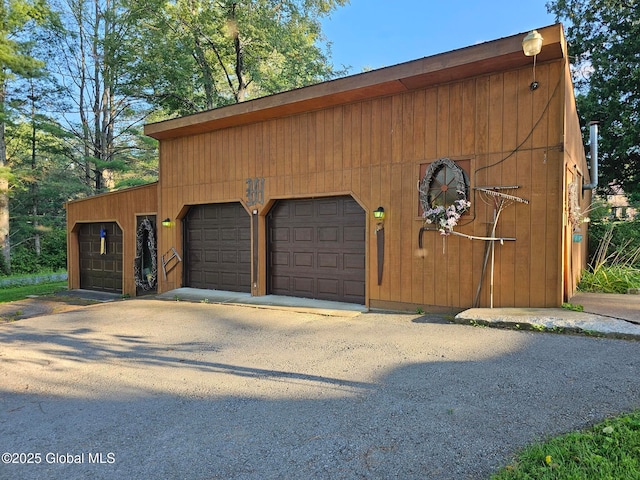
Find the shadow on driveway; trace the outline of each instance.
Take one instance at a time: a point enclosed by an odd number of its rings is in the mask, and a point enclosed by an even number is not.
[[[590,425],[603,417],[640,407],[638,342],[480,328],[423,320],[417,315],[364,314],[351,319],[219,305],[185,304],[150,300],[121,302],[0,326],[0,451],[5,452],[33,452],[77,455],[78,462],[0,465],[0,478],[51,479],[187,478],[192,479],[336,478],[471,479],[485,478],[508,461],[515,450],[537,439]],[[95,460],[103,453],[104,463],[90,463]]]

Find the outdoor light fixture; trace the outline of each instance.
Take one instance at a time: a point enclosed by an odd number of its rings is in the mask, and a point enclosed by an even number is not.
[[[537,30],[534,30],[527,34],[523,40],[522,45],[525,56],[535,56],[539,54],[541,50],[542,46],[543,38]]]
[[[384,229],[384,222],[385,214],[384,209],[381,205],[377,210],[373,211],[373,215],[377,222],[375,232],[376,232],[377,246],[378,277],[378,285],[382,284],[383,269],[384,261],[384,246],[385,242]]]
[[[543,39],[542,35],[537,31],[537,30],[533,30],[528,34],[527,34],[523,40],[522,45],[523,51],[526,56],[534,56],[533,71],[533,80],[529,87],[532,92],[538,88],[539,84],[535,79],[535,71],[536,61],[537,55],[541,52]]]
[[[165,227],[171,227],[172,223],[170,218],[167,218],[162,221],[162,226]]]

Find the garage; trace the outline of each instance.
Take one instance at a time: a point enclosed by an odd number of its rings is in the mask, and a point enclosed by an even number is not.
[[[90,290],[121,294],[123,285],[123,232],[116,222],[94,223],[81,224],[78,230],[80,268],[80,288]]]
[[[281,295],[363,304],[365,303],[365,241],[366,221],[365,212],[355,200],[349,196],[323,198],[278,200],[268,215],[268,269],[269,293]]]
[[[250,216],[240,203],[198,205],[191,207],[184,220],[185,255],[184,278],[184,285],[188,287],[241,292],[250,292],[251,278],[251,235]]]

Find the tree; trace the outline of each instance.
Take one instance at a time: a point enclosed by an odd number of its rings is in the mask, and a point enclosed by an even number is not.
[[[131,58],[128,78],[130,89],[150,102],[162,106],[171,114],[188,114],[315,83],[334,77],[338,72],[334,71],[328,59],[330,51],[322,48],[322,37],[320,19],[349,0],[177,0],[169,2],[153,0],[145,0],[138,23],[142,28],[135,58]]]
[[[7,168],[7,157],[5,131],[10,112],[6,104],[7,97],[11,81],[18,77],[34,77],[40,75],[44,64],[27,53],[32,42],[24,35],[26,30],[34,24],[44,22],[48,15],[49,11],[44,0],[0,0],[0,171],[0,248],[4,262],[5,270],[10,270],[10,233],[8,192],[9,188],[9,178]]]
[[[557,20],[567,20],[567,37],[569,45],[569,53],[573,60],[573,74],[578,93],[577,98],[578,111],[583,125],[587,125],[590,120],[600,121],[600,189],[605,191],[610,184],[620,185],[627,194],[640,194],[640,55],[640,4],[635,0],[556,0],[547,4],[548,10],[556,15]]]
[[[65,28],[56,38],[53,46],[57,52],[67,52],[48,65],[60,80],[69,104],[62,117],[74,140],[72,144],[76,151],[75,155],[84,171],[86,185],[92,185],[94,191],[99,192],[116,187],[116,174],[127,171],[132,161],[138,161],[141,156],[155,156],[156,147],[142,141],[140,125],[148,113],[149,106],[123,90],[121,84],[125,76],[125,63],[136,54],[132,51],[135,36],[139,34],[132,17],[136,2],[128,2],[120,0],[61,0],[57,5]]]

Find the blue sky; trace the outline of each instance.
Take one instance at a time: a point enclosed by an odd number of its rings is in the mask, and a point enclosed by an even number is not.
[[[359,73],[365,68],[380,68],[528,31],[555,23],[555,17],[547,12],[545,5],[548,0],[531,0],[527,1],[501,0],[351,0],[349,5],[339,8],[327,19],[323,21],[323,31],[332,46],[332,59],[335,67],[350,66],[349,74]]]

